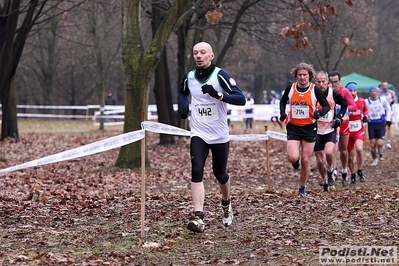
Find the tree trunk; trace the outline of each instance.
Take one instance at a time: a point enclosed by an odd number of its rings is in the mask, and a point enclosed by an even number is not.
[[[158,122],[170,125],[175,125],[173,115],[174,115],[172,98],[171,95],[171,88],[168,68],[167,63],[167,58],[166,51],[164,51],[161,59],[155,71],[155,78],[154,89],[156,104],[157,108]],[[168,134],[160,134],[159,144],[164,145],[171,144],[175,143],[174,135]]]
[[[168,65],[167,54],[166,49],[164,49],[160,61],[155,70],[154,81],[154,91],[157,109],[158,122],[170,125],[175,125],[174,121],[173,112],[173,103],[171,95],[171,88]],[[165,14],[162,10],[157,4],[158,3],[153,3],[152,8],[152,29],[154,34],[156,32]],[[164,145],[171,144],[175,143],[174,136],[170,134],[160,134],[159,144]]]
[[[15,81],[15,75],[11,78],[10,88],[9,103],[8,107],[7,118],[7,136],[13,138],[18,141],[19,140],[19,136],[17,118],[17,107]]]
[[[173,29],[176,22],[185,10],[189,0],[176,0],[164,17],[155,34],[149,46],[145,49],[142,41],[140,25],[140,5],[141,1],[135,1],[123,0],[123,49],[123,59],[125,64],[126,80],[125,122],[123,131],[125,133],[141,129],[142,116],[147,117],[148,95],[148,88],[156,67],[161,58],[164,47],[169,36]],[[141,163],[141,142],[136,142],[121,147],[117,160],[115,165],[119,167],[134,168],[140,167]],[[146,155],[146,166],[150,165]]]
[[[0,69],[2,69],[2,75],[0,75],[0,91],[2,99],[3,122],[1,128],[1,141],[7,137],[18,137],[18,131],[16,115],[16,109],[15,112],[15,120],[13,115],[9,116],[8,113],[17,107],[9,107],[10,103],[9,100],[13,99],[15,104],[15,96],[11,96],[11,85],[23,50],[29,33],[33,24],[38,17],[38,14],[35,14],[36,9],[38,6],[38,0],[32,0],[27,5],[24,11],[25,16],[22,20],[21,27],[17,29],[20,12],[19,8],[22,1],[16,0],[11,2],[10,6],[7,5],[5,10],[1,10],[1,23],[5,27],[1,29],[0,36],[2,40],[0,48]],[[10,121],[12,128],[8,129],[8,121]],[[42,7],[46,4],[47,0],[41,2]],[[43,9],[39,8],[38,13]]]

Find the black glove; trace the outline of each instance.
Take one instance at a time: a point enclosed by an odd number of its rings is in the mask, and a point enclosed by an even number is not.
[[[367,116],[363,116],[362,121],[364,123],[368,123],[369,122],[369,118]]]
[[[319,119],[320,117],[320,111],[318,110],[314,112],[313,117],[315,119]]]
[[[386,125],[389,126],[393,125],[392,124],[392,122],[390,121],[386,121]]]
[[[189,107],[183,107],[179,110],[180,118],[183,119],[187,119],[188,117],[189,111]]]
[[[219,99],[218,93],[217,92],[212,85],[211,85],[206,84],[201,87],[202,89],[203,94],[207,93],[208,94],[212,97],[218,99]]]
[[[286,114],[281,114],[279,119],[282,123],[283,122],[286,120],[287,116]]]
[[[334,118],[334,119],[332,123],[332,128],[336,129],[337,128],[341,125],[342,121],[343,120],[338,117]]]

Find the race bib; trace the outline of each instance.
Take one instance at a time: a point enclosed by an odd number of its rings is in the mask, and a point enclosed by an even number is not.
[[[327,114],[319,118],[318,121],[325,122],[329,122],[333,121],[333,114],[331,109]]]
[[[379,112],[373,112],[369,113],[369,116],[371,120],[376,120],[381,118],[381,116]]]
[[[309,118],[309,107],[307,106],[292,106],[292,117],[298,119],[304,119]]]
[[[349,131],[351,132],[355,132],[359,131],[362,127],[362,122],[359,120],[355,120],[357,121],[349,121]]]
[[[217,105],[216,103],[211,103],[207,104],[200,104],[194,107],[195,108],[196,116],[197,120],[202,121],[210,121],[217,120],[219,119]]]

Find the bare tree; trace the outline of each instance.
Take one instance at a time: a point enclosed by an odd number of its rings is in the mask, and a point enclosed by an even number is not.
[[[371,38],[367,37],[367,47],[360,37],[369,36],[370,31],[375,33],[376,23],[369,19],[371,10],[368,6],[373,4],[366,1],[335,1],[332,5],[330,1],[294,1],[290,9],[292,13],[293,23],[291,27],[285,27],[280,31],[280,36],[284,38],[290,38],[294,40],[290,49],[301,51],[308,62],[312,64],[318,69],[322,69],[328,71],[337,69],[344,59],[350,56],[360,56],[371,52],[370,45]]]
[[[14,79],[16,71],[18,65],[29,34],[35,24],[43,23],[49,18],[41,16],[50,10],[59,6],[64,1],[36,0],[29,1],[17,0],[11,1],[4,1],[0,8],[0,69],[2,69],[2,74],[0,77],[0,91],[2,103],[2,113],[1,140],[7,137],[11,137],[17,139],[19,138],[17,122],[16,101],[16,95],[14,83]]]
[[[130,1],[124,0],[122,9],[123,11],[123,57],[126,69],[126,92],[124,132],[129,132],[140,129],[143,116],[147,114],[148,98],[148,88],[155,69],[161,57],[166,42],[176,23],[185,10],[190,0],[176,0],[165,15],[148,47],[144,46],[142,36],[140,19],[141,15],[140,5],[140,1]],[[140,142],[136,142],[121,147],[115,166],[133,168],[139,167],[141,163],[140,156]]]

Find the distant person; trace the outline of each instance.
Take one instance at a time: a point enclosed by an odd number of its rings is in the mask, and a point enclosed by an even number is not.
[[[274,125],[278,124],[281,129],[283,129],[283,126],[281,121],[279,121],[279,116],[278,118],[279,110],[280,100],[277,98],[275,94],[271,94],[270,99],[271,97],[270,103],[271,105],[275,105],[275,106],[273,110],[273,116],[271,117],[271,121],[273,124]]]
[[[245,121],[245,128],[248,129],[252,129],[253,123],[253,106],[255,103],[253,98],[251,94],[251,93],[248,92],[247,94],[245,108],[246,106],[245,112],[246,116]]]
[[[263,92],[263,97],[261,103],[262,104],[268,104],[269,103],[267,95],[267,91],[265,89]]]
[[[244,106],[246,101],[244,95],[234,80],[227,71],[216,66],[212,61],[215,57],[211,45],[205,42],[200,42],[193,46],[193,55],[196,65],[195,69],[185,74],[181,83],[178,96],[181,107],[179,111],[181,119],[188,119],[190,99],[191,99],[191,118],[190,122],[191,130],[190,155],[192,167],[191,172],[191,192],[194,208],[194,219],[188,223],[187,227],[190,231],[199,232],[203,232],[205,228],[204,217],[204,211],[205,191],[203,179],[205,163],[211,150],[212,155],[212,169],[221,193],[221,200],[222,222],[224,226],[230,226],[233,220],[233,213],[230,192],[230,178],[227,172],[227,167],[230,143],[229,133],[229,129],[227,121],[227,103],[230,104]]]
[[[116,100],[113,96],[112,92],[108,92],[106,97],[105,100],[105,105],[116,105]],[[107,113],[106,118],[106,122],[109,122],[109,116]],[[114,119],[115,123],[117,120],[115,117]]]
[[[369,88],[370,96],[365,101],[367,106],[369,117],[368,128],[368,132],[370,143],[370,149],[373,161],[371,166],[377,166],[378,164],[377,152],[378,152],[380,161],[384,160],[383,154],[383,150],[385,135],[385,126],[386,122],[390,122],[391,112],[391,108],[389,104],[385,98],[378,95],[378,89],[376,86],[372,86]]]
[[[380,95],[386,99],[391,108],[391,118],[390,116],[389,121],[386,122],[385,132],[386,131],[385,137],[386,145],[387,148],[390,149],[392,148],[391,143],[391,128],[393,112],[393,105],[396,101],[396,96],[394,91],[389,89],[388,90],[388,85],[389,85],[387,81],[383,81],[380,85]]]

